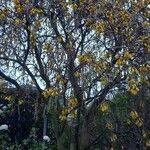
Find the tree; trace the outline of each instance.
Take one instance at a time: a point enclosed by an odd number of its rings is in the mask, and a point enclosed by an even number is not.
[[[63,139],[69,123],[71,131],[69,136],[71,137],[70,145],[67,145],[67,148],[74,149],[86,149],[93,138],[90,134],[90,130],[93,125],[96,111],[99,107],[103,110],[107,109],[107,104],[106,99],[112,94],[119,90],[128,90],[131,94],[136,95],[144,82],[149,87],[149,75],[150,66],[148,61],[150,56],[149,41],[149,34],[148,1],[138,1],[132,0],[128,1],[118,0],[110,1],[103,0],[99,1],[93,0],[68,1],[52,0],[40,0],[36,1],[22,0],[17,0],[11,1],[1,0],[0,9],[0,36],[0,66],[1,64],[0,76],[9,83],[18,89],[18,97],[20,97],[22,92],[27,95],[21,88],[23,84],[31,84],[36,87],[40,95],[45,99],[43,108],[45,116],[45,123],[50,115],[50,118],[57,142],[58,149],[64,149],[63,143]],[[43,134],[46,134],[46,127],[45,125]]]

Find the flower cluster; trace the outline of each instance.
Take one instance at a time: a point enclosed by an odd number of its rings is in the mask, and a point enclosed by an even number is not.
[[[62,110],[60,115],[59,118],[61,121],[65,121],[67,118],[69,114],[69,117],[73,119],[76,118],[77,114],[77,110],[75,109],[76,105],[77,107],[78,101],[75,97],[70,97],[68,100],[68,104],[69,108],[65,108]]]
[[[43,13],[42,9],[39,9],[35,7],[33,7],[32,9],[31,7],[30,13],[34,16],[38,15],[42,15]]]
[[[143,119],[140,117],[139,116],[137,112],[138,111],[131,111],[130,114],[131,117],[137,126],[140,127],[143,125]]]
[[[87,53],[78,57],[80,63],[92,63],[94,59],[94,57],[91,53]]]
[[[96,31],[100,33],[104,32],[105,28],[105,23],[103,21],[99,21],[101,22],[96,23],[95,28]]]
[[[128,90],[131,94],[136,95],[138,93],[140,89],[138,87],[138,82],[133,79],[132,79],[128,81],[129,86]]]
[[[8,10],[7,9],[4,9],[0,10],[0,20],[4,20],[7,16],[8,14]]]
[[[45,98],[58,96],[58,94],[59,94],[57,89],[53,87],[47,89],[42,93]]]
[[[126,51],[123,56],[119,57],[118,55],[119,59],[118,57],[116,64],[120,66],[125,64],[125,63],[133,58],[133,54],[132,54],[127,51]]]
[[[109,106],[108,102],[104,101],[100,104],[100,110],[103,112],[107,112],[109,108]]]
[[[56,78],[56,80],[59,84],[64,85],[66,82],[66,80],[62,78],[62,76],[61,75],[57,75]]]
[[[69,112],[67,108],[64,108],[61,112],[60,117],[59,115],[59,119],[62,121],[65,121],[67,118],[67,114],[68,116]]]

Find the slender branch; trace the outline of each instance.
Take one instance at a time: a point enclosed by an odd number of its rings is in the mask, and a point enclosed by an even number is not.
[[[43,92],[42,91],[40,87],[37,82],[37,81],[32,73],[26,65],[22,63],[18,60],[13,59],[4,57],[0,57],[0,59],[12,61],[17,63],[21,65],[19,66],[21,66],[26,70],[28,74],[34,82],[39,92]]]
[[[19,89],[20,89],[20,85],[13,79],[10,77],[6,75],[0,70],[0,76],[5,80],[13,84],[13,86],[14,84],[16,88]]]

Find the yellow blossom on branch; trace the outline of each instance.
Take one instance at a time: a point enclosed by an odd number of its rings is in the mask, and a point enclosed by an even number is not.
[[[81,76],[80,72],[76,71],[74,74],[75,77],[79,78]]]
[[[133,56],[133,54],[132,54],[127,51],[123,54],[125,55],[123,56],[125,60],[128,60],[132,58]]]
[[[105,101],[101,103],[100,106],[100,110],[103,112],[107,112],[109,108],[109,106],[108,102]]]
[[[5,9],[0,10],[0,20],[2,20],[6,19],[6,18],[8,14],[8,9],[5,8]]]
[[[75,107],[78,103],[78,102],[77,98],[73,97],[70,97],[68,100],[68,105],[71,107]]]
[[[42,93],[45,98],[47,98],[51,96],[54,97],[54,96],[58,96],[58,94],[59,94],[57,89],[52,87],[47,89]]]
[[[117,60],[116,64],[120,66],[124,65],[126,62],[126,60],[122,57],[121,57]]]
[[[100,81],[102,85],[103,86],[107,85],[109,82],[108,78],[104,77],[102,77]]]
[[[111,137],[111,142],[114,142],[112,143],[116,142],[117,138],[117,135],[113,133]]]
[[[12,100],[12,96],[7,96],[6,95],[5,100],[10,101]]]
[[[56,80],[59,84],[64,85],[66,82],[67,81],[60,76],[62,75],[57,75],[56,78]]]
[[[137,119],[139,116],[137,112],[138,111],[132,111],[130,112],[130,116],[131,116],[133,120]]]
[[[105,28],[105,23],[103,21],[99,21],[101,22],[96,23],[95,28],[96,31],[100,33],[104,32]]]
[[[130,66],[132,67],[129,67],[129,71],[131,74],[135,74],[133,73],[137,74],[138,73],[138,69],[134,66]]]
[[[32,9],[31,7],[30,13],[35,16],[36,15],[42,15],[43,13],[42,9],[41,9],[34,7]]]
[[[131,94],[136,95],[139,91],[140,90],[136,84],[132,85],[128,88],[128,90]]]
[[[25,9],[23,5],[19,4],[18,3],[15,7],[17,13],[22,14],[25,12]]]
[[[146,143],[146,147],[150,147],[150,140],[147,140]]]
[[[94,59],[94,56],[92,54],[88,53],[85,54],[78,57],[80,63],[92,63]]]
[[[63,110],[62,110],[60,115],[59,118],[61,121],[65,121],[67,118],[67,114],[68,116],[69,110],[67,108],[63,108]]]
[[[138,118],[135,122],[135,124],[139,127],[141,127],[143,124],[143,119],[142,118]]]
[[[106,125],[106,129],[107,128],[111,130],[113,127],[112,123],[107,123]]]
[[[73,110],[73,112],[72,110],[70,114],[73,119],[75,119],[77,116],[77,110]]]

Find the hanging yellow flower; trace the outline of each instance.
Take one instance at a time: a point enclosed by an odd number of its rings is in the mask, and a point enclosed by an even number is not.
[[[114,142],[112,143],[116,142],[117,138],[117,135],[116,134],[112,134],[111,138],[111,142]]]
[[[106,129],[107,128],[111,130],[113,127],[112,123],[107,123],[106,125]]]
[[[105,23],[103,21],[99,21],[101,22],[96,23],[95,28],[96,32],[102,33],[103,31],[104,33],[105,27]]]
[[[108,102],[105,101],[101,103],[100,106],[100,110],[103,112],[107,112],[109,108],[109,106]]]
[[[62,110],[60,115],[59,118],[62,122],[63,121],[67,120],[67,116],[70,112],[69,109],[65,108],[62,109],[64,110]]]
[[[71,107],[75,107],[78,103],[78,102],[77,98],[73,97],[70,97],[68,100],[68,105]]]
[[[146,147],[150,147],[150,140],[147,140],[146,143]]]
[[[45,98],[47,98],[51,96],[53,97],[58,95],[58,90],[55,88],[52,87],[47,89],[42,93]]]
[[[62,78],[62,76],[58,74],[56,77],[56,81],[60,83],[58,84],[64,85],[66,82],[66,80]]]
[[[135,83],[133,86],[132,84],[132,86],[128,88],[128,90],[131,94],[136,95],[139,91],[140,90]]]
[[[124,53],[124,59],[127,60],[131,59],[133,56],[132,54],[127,51]]]
[[[12,100],[12,96],[7,96],[6,95],[5,100],[10,101]]]
[[[132,111],[130,112],[130,116],[131,116],[133,120],[137,119],[139,116],[137,112],[138,111]]]
[[[121,57],[117,60],[116,64],[120,66],[125,64],[126,62],[126,60],[122,57]]]
[[[30,13],[35,16],[36,15],[42,15],[43,14],[43,10],[35,7],[33,7],[32,9],[31,7]]]
[[[94,58],[93,54],[89,53],[85,53],[87,54],[80,55],[78,58],[79,62],[82,63],[92,63],[94,59]]]
[[[25,12],[25,9],[23,5],[19,4],[18,3],[15,7],[17,13],[21,14]]]
[[[141,127],[143,124],[143,119],[142,118],[138,118],[135,122],[135,124],[139,127]]]

